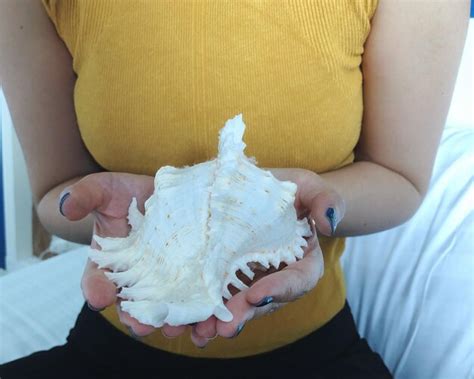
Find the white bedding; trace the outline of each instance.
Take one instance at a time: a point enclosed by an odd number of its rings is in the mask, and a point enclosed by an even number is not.
[[[73,325],[76,317],[84,301],[82,295],[80,287],[80,280],[86,259],[85,249],[84,248],[26,267],[0,278],[0,363],[7,362],[30,354],[36,351],[47,349],[65,343],[68,332]]]
[[[405,225],[382,233],[349,239],[343,259],[343,265],[346,276],[348,296],[360,333],[368,339],[370,345],[383,356],[386,363],[397,378],[444,379],[474,378],[474,189],[473,185],[474,161],[474,129],[450,128],[445,131],[428,195],[416,215]]]

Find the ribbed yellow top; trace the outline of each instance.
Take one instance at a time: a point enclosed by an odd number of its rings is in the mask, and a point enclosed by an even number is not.
[[[74,69],[78,76],[74,95],[78,124],[85,144],[99,164],[108,170],[153,175],[161,165],[183,166],[207,160],[216,156],[218,131],[227,119],[242,112],[247,128],[244,138],[248,146],[246,154],[255,157],[261,167],[301,167],[320,173],[347,165],[353,161],[353,150],[359,138],[363,108],[361,58],[377,0],[113,0],[42,0],[58,32],[72,55]],[[268,351],[303,337],[323,325],[342,308],[346,296],[339,259],[344,247],[343,239],[320,238],[325,260],[325,274],[315,289],[301,299],[272,314],[249,323],[236,340],[215,339],[204,351],[196,349],[187,335],[170,341],[157,332],[144,339],[147,344],[172,352],[194,356],[217,357],[238,357]],[[107,319],[126,333],[112,307],[102,312]]]

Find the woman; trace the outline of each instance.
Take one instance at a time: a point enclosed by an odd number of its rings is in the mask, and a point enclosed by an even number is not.
[[[90,310],[84,306],[66,345],[0,366],[1,378],[69,376],[108,377],[149,376],[151,371],[162,377],[227,377],[282,376],[294,372],[306,377],[391,377],[381,360],[358,335],[347,304],[339,261],[346,236],[372,233],[399,225],[413,215],[425,195],[459,65],[468,17],[468,1],[421,2],[380,0],[259,2],[255,1],[200,1],[90,2],[46,0],[42,2],[1,3],[2,83],[25,155],[40,220],[53,233],[74,241],[90,244],[92,232],[105,236],[124,236],[128,231],[126,216],[131,197],[137,197],[140,207],[153,191],[153,174],[163,165],[183,166],[214,157],[218,130],[225,120],[242,111],[246,122],[248,154],[256,156],[261,166],[270,167],[276,177],[298,183],[296,206],[300,214],[310,214],[319,232],[319,246],[307,251],[304,259],[280,271],[266,274],[246,291],[237,294],[226,304],[235,318],[228,324],[212,318],[194,325],[164,326],[159,333],[120,310],[115,287],[92,262],[88,262],[81,285]],[[317,249],[323,250],[326,271],[318,283],[314,262]]]

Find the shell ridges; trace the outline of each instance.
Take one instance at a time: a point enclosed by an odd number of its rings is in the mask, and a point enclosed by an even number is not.
[[[132,199],[129,209],[128,221],[131,226],[130,234],[123,238],[113,238],[93,236],[101,250],[91,250],[89,257],[101,267],[113,270],[105,274],[120,288],[121,308],[142,323],[159,327],[166,323],[170,325],[181,325],[205,320],[213,315],[223,321],[231,321],[232,317],[223,300],[232,296],[228,288],[229,283],[240,290],[246,290],[247,286],[235,273],[239,270],[251,280],[255,274],[249,266],[253,261],[268,268],[272,266],[278,268],[282,262],[289,264],[302,257],[311,231],[306,219],[298,220],[294,206],[296,187],[295,183],[278,181],[270,172],[257,167],[254,160],[244,155],[245,144],[242,139],[246,128],[239,114],[227,122],[219,134],[219,149],[217,159],[181,168],[166,166],[159,169],[155,176],[153,195],[145,202],[145,215],[138,210],[136,199]]]

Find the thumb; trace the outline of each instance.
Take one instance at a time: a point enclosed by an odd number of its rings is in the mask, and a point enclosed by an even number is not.
[[[338,224],[344,216],[345,212],[345,203],[343,199],[336,191],[330,190],[324,190],[308,198],[303,198],[303,203],[306,208],[310,210],[310,216],[315,222],[317,230],[322,234],[328,236],[334,235]]]
[[[59,204],[59,212],[70,221],[75,221],[83,219],[92,212],[107,203],[108,199],[107,190],[110,186],[110,181],[111,179],[108,173],[97,173],[86,176],[74,184],[65,188],[60,195]]]

